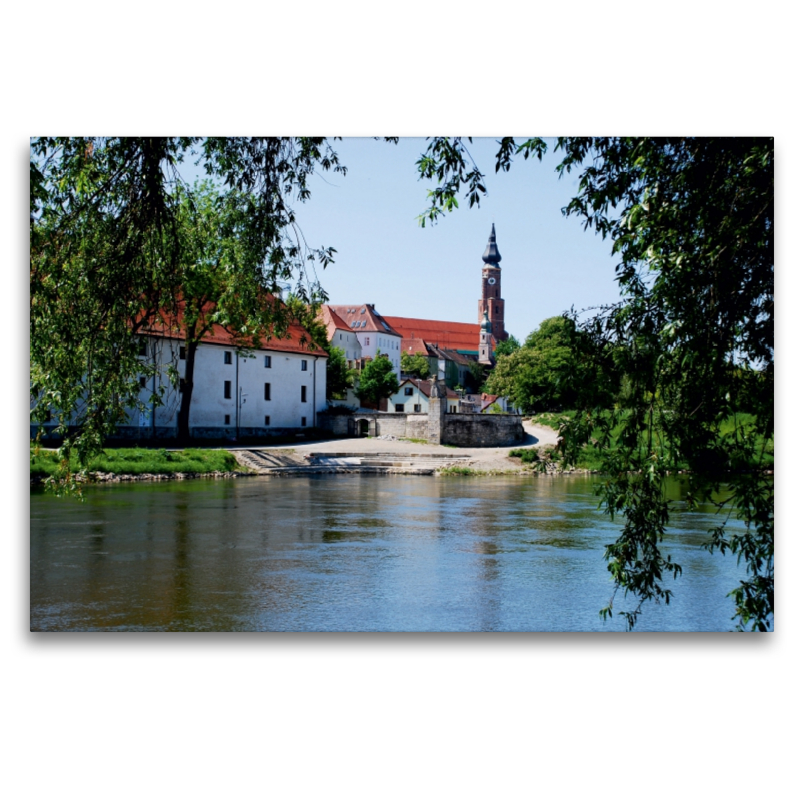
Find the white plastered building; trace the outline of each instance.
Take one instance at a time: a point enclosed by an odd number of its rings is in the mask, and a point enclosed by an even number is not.
[[[326,352],[320,349],[311,350],[305,341],[309,335],[299,325],[291,324],[286,339],[271,339],[252,349],[238,349],[230,336],[220,325],[214,327],[196,348],[189,422],[190,436],[194,439],[255,438],[294,433],[317,426],[317,413],[326,409]],[[174,439],[178,433],[178,417],[186,375],[186,348],[179,332],[153,331],[139,336],[141,362],[156,367],[155,375],[141,376],[139,397],[146,411],[129,410],[127,420],[117,427],[116,439]],[[58,426],[55,420],[43,426],[46,433]],[[172,371],[178,374],[178,386],[174,385],[170,377]],[[35,436],[39,426],[31,425],[31,437]]]
[[[311,350],[300,340],[305,332],[297,325],[291,325],[288,339],[272,339],[253,349],[237,349],[227,331],[217,326],[198,344],[195,357],[189,424],[192,439],[268,436],[316,426],[316,414],[326,409],[326,353],[320,349]],[[145,380],[139,399],[149,407],[149,412],[130,414],[131,427],[150,428],[152,437],[171,436],[177,434],[178,414],[186,375],[185,346],[181,339],[159,334],[140,337],[147,352],[142,358],[153,359],[159,370],[156,376]],[[180,385],[175,389],[168,378],[169,365],[177,370]],[[149,398],[163,389],[163,405],[153,404]]]
[[[346,322],[336,314],[330,306],[321,306],[320,318],[326,328],[329,342],[343,351],[349,369],[357,367],[363,356],[361,343],[354,329],[349,328]]]
[[[329,305],[325,307],[345,323],[346,329],[353,332],[356,336],[361,346],[361,357],[373,359],[377,357],[378,353],[388,358],[392,364],[399,383],[400,377],[400,362],[402,338],[379,313],[375,311],[374,304],[363,304],[361,305]]]

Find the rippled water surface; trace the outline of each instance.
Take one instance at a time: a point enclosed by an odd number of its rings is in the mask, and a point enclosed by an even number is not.
[[[84,504],[31,493],[31,629],[36,630],[261,630],[288,631],[621,631],[624,623],[616,616],[604,625],[597,614],[612,592],[602,549],[616,537],[617,526],[598,510],[591,477],[543,477],[439,478],[408,476],[337,475],[286,479],[250,479],[90,487]],[[726,594],[739,582],[735,557],[708,554],[699,547],[715,520],[711,514],[676,514],[665,546],[685,571],[673,584],[676,599],[668,606],[648,605],[638,630],[691,631],[732,629],[733,604]]]

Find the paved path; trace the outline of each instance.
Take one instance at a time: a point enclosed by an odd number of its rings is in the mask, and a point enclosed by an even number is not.
[[[231,452],[244,451],[258,451],[261,457],[274,462],[274,467],[298,465],[307,462],[305,457],[310,453],[341,453],[370,455],[377,454],[419,455],[428,457],[437,456],[444,458],[468,457],[472,466],[478,469],[500,469],[505,470],[519,468],[519,461],[508,458],[508,452],[514,448],[524,447],[556,445],[557,433],[552,429],[523,422],[526,437],[523,441],[510,447],[472,448],[460,448],[398,440],[375,438],[355,438],[297,443],[290,445],[269,445],[249,447],[227,447]]]

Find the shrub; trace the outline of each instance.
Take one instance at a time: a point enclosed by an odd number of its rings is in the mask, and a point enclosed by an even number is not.
[[[534,449],[519,448],[510,451],[509,456],[521,459],[522,463],[534,463],[539,461],[540,459],[538,451]]]

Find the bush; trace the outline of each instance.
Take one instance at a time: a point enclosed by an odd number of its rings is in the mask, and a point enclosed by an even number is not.
[[[533,449],[518,448],[510,451],[508,456],[522,459],[522,463],[534,463],[539,461],[539,454],[537,450]]]

